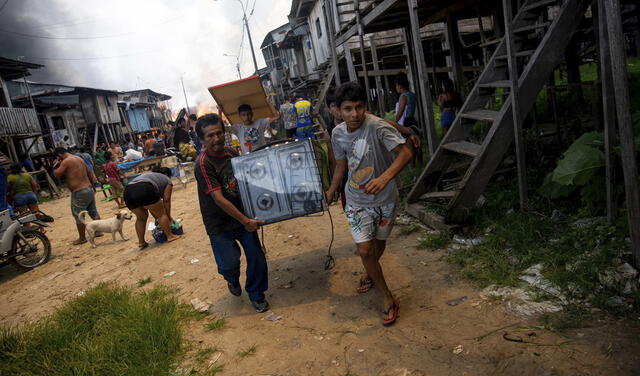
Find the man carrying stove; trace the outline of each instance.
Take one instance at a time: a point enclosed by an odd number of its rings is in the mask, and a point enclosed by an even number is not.
[[[265,297],[265,292],[268,288],[268,272],[266,258],[256,232],[263,222],[251,219],[244,215],[237,182],[232,169],[231,158],[238,155],[236,151],[225,146],[225,132],[223,122],[217,114],[208,114],[199,118],[196,123],[196,132],[202,143],[204,149],[196,161],[195,174],[198,185],[198,193],[200,208],[205,228],[209,236],[218,270],[227,282],[229,291],[235,296],[240,296],[242,292],[239,279],[240,275],[240,260],[241,252],[238,242],[243,246],[247,262],[245,289],[256,312],[265,312],[270,307]]]
[[[399,302],[392,294],[386,283],[379,260],[383,253],[394,222],[399,204],[399,194],[395,178],[412,158],[412,153],[397,130],[382,119],[367,113],[367,100],[366,91],[356,83],[346,83],[338,88],[335,94],[336,102],[344,121],[333,130],[331,139],[336,162],[332,183],[326,194],[329,203],[335,200],[344,176],[348,173],[348,178],[345,186],[346,200],[345,212],[350,225],[352,236],[355,242],[366,272],[360,282],[358,292],[365,293],[375,284],[383,296],[383,326],[393,325],[398,316]]]

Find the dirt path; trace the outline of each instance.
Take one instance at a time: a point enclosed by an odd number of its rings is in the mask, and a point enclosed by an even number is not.
[[[380,304],[377,292],[358,294],[354,291],[362,269],[340,207],[332,206],[336,233],[333,252],[337,264],[332,271],[324,271],[323,262],[330,237],[329,216],[302,218],[266,227],[265,234],[270,272],[268,298],[275,313],[283,319],[273,323],[252,310],[245,293],[239,299],[229,295],[223,279],[216,273],[208,238],[202,226],[194,182],[185,189],[176,186],[173,205],[174,217],[184,219],[185,237],[178,241],[137,251],[133,223],[125,223],[125,233],[131,240],[112,243],[110,236],[100,237],[98,248],[70,245],[77,234],[69,212],[69,198],[42,205],[57,220],[48,233],[52,241],[54,258],[46,265],[29,273],[19,274],[10,267],[0,270],[0,317],[6,325],[39,318],[51,312],[62,303],[101,281],[114,281],[135,287],[138,280],[151,277],[153,281],[144,287],[164,284],[178,288],[180,299],[187,303],[195,297],[214,304],[214,314],[188,327],[187,336],[197,347],[215,346],[222,351],[216,364],[224,364],[224,375],[583,375],[634,375],[640,363],[640,328],[624,321],[602,320],[591,327],[557,335],[535,326],[535,322],[507,314],[503,303],[482,301],[476,289],[458,278],[454,270],[441,259],[445,251],[416,250],[416,235],[403,236],[396,230],[382,260],[385,273],[392,289],[401,301],[401,317],[393,328],[383,328],[380,324]],[[206,331],[202,325],[216,317],[226,317],[225,329],[213,332]],[[99,210],[105,218],[115,210],[115,204],[99,202]],[[517,343],[502,339],[505,332],[533,343]],[[467,300],[456,306],[448,306],[445,301],[467,295]],[[237,353],[256,345],[255,355],[241,358]],[[174,270],[175,276],[163,277]]]

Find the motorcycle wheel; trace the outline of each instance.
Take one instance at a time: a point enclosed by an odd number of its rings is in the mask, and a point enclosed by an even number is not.
[[[17,269],[21,271],[30,270],[43,264],[49,260],[51,252],[51,245],[49,239],[40,231],[28,229],[20,231],[22,235],[27,241],[16,235],[13,240],[12,248],[10,254],[10,261],[14,266]],[[17,253],[29,250],[29,248],[32,250],[28,253],[15,256]]]

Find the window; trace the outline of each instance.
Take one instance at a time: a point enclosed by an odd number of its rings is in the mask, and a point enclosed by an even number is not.
[[[317,17],[315,22],[318,38],[321,38],[322,36],[322,30],[320,21],[319,17],[318,19]]]
[[[55,116],[51,117],[51,119],[52,122],[55,130],[66,130],[63,118],[60,116]]]

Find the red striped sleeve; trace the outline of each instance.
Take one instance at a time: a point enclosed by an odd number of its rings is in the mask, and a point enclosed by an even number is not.
[[[207,171],[205,167],[205,159],[204,155],[201,155],[200,160],[200,167],[206,186],[206,194],[208,194],[212,192],[221,188],[220,186],[214,187],[208,175]]]

